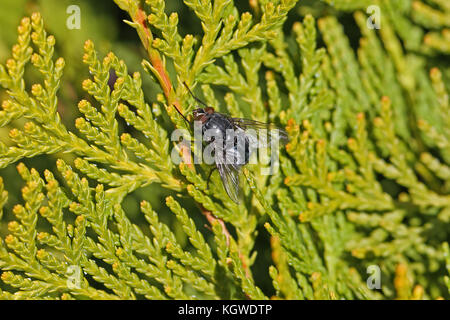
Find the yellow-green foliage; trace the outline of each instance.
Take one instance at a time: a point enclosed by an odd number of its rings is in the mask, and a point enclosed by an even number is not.
[[[70,102],[81,114],[71,126],[57,110],[65,66],[72,62],[55,55],[55,37],[48,34],[39,12],[20,21],[17,44],[12,47],[11,57],[0,65],[0,130],[10,136],[0,136],[0,168],[5,168],[0,179],[0,222],[0,250],[0,298],[9,299],[268,299],[433,299],[450,297],[448,240],[450,235],[450,114],[449,99],[450,7],[447,1],[335,0],[331,1],[263,0],[248,1],[252,13],[239,11],[232,0],[183,0],[186,9],[194,13],[202,31],[188,35],[176,12],[168,13],[163,0],[113,0],[130,18],[125,22],[137,31],[146,55],[140,72],[129,73],[127,62],[111,52],[102,57],[91,40],[85,41],[83,61],[90,75],[82,84],[85,95]],[[171,130],[188,127],[175,108],[187,115],[197,106],[182,83],[184,82],[218,110],[242,117],[274,122],[286,127],[290,140],[281,153],[281,172],[271,176],[260,175],[260,165],[250,165],[243,170],[245,199],[240,205],[230,201],[216,173],[207,184],[208,165],[173,164],[171,155],[177,145],[170,141]],[[382,16],[380,30],[367,28],[366,7],[378,4]],[[351,42],[339,19],[348,14],[360,34],[358,45]],[[371,264],[381,269],[381,290],[371,290],[366,283]],[[21,192],[4,188],[13,174],[5,169],[15,165],[23,181]],[[150,78],[160,89],[154,102],[145,97],[142,78]],[[142,190],[165,190],[162,206]],[[48,169],[33,169],[33,159],[46,156]],[[139,214],[131,210],[125,202],[140,199]],[[165,215],[154,207],[170,208],[171,216]],[[111,86],[112,70],[118,78]],[[146,223],[132,220],[144,216]]]

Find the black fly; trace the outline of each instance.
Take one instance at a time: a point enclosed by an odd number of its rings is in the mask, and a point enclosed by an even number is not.
[[[254,135],[249,132],[257,132],[263,129],[267,130],[269,136],[269,140],[273,138],[270,134],[277,132],[280,141],[285,142],[288,138],[286,132],[271,123],[265,123],[253,120],[240,118],[234,118],[222,113],[217,112],[212,108],[193,95],[188,86],[184,84],[194,99],[205,107],[203,108],[197,108],[192,113],[194,121],[200,121],[202,132],[204,139],[212,145],[215,151],[213,156],[215,165],[219,173],[225,189],[229,197],[236,203],[240,202],[241,189],[239,181],[239,175],[242,167],[248,163],[252,152],[252,148],[257,142]],[[188,120],[180,113],[186,121]],[[278,129],[274,131],[271,129]]]

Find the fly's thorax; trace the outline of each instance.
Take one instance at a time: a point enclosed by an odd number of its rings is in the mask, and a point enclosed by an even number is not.
[[[233,129],[233,125],[227,118],[222,115],[215,113],[208,115],[202,126],[202,132],[204,137],[204,141],[207,142],[221,140],[226,140],[226,133],[228,129]]]
[[[220,114],[214,113],[208,115],[205,122],[204,121],[203,126],[205,131],[209,129],[219,130],[224,132],[224,135],[227,129],[233,129],[233,125],[230,120]]]

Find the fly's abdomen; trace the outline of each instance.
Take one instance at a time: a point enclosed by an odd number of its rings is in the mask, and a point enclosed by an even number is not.
[[[206,142],[214,143],[215,148],[216,160],[221,163],[229,164],[237,168],[246,164],[249,162],[250,154],[250,141],[244,130],[233,126],[230,120],[218,114],[212,114],[203,125],[203,133]]]
[[[249,162],[250,154],[250,142],[247,136],[243,133],[239,132],[239,130],[236,130],[233,137],[230,135],[228,135],[223,148],[224,156],[226,160],[226,163],[238,167],[245,165]]]

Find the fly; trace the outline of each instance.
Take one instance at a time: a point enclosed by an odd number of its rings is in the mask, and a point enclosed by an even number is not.
[[[193,94],[187,85],[183,83],[195,100],[205,107],[193,110],[192,114],[194,121],[198,121],[201,123],[202,133],[205,140],[210,143],[215,151],[213,155],[215,165],[221,178],[224,188],[229,196],[235,203],[239,203],[242,192],[239,180],[239,177],[242,167],[249,162],[253,147],[256,142],[254,133],[264,129],[269,133],[269,140],[276,138],[272,134],[277,131],[280,142],[286,142],[288,139],[287,132],[271,123],[266,123],[244,118],[234,118],[222,113],[216,112],[213,107],[207,105]],[[180,113],[185,120],[189,122],[184,115]]]

